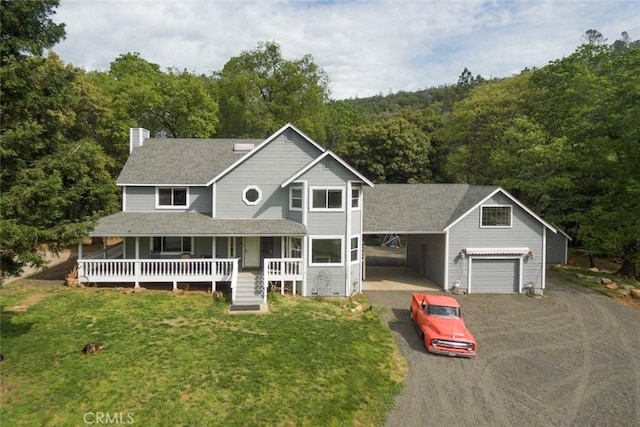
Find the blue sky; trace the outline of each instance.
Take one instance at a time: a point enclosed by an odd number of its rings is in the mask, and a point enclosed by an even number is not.
[[[331,78],[332,99],[342,99],[418,90],[445,84],[454,84],[465,67],[486,78],[511,76],[526,68],[539,67],[573,52],[587,29],[597,29],[612,43],[626,30],[632,39],[640,39],[640,1],[597,0],[507,1],[445,0],[313,1],[309,0],[62,0],[53,20],[66,24],[67,39],[53,48],[64,61],[89,70],[105,70],[113,60],[123,53],[138,52],[146,60],[158,64],[164,69],[171,67],[206,74],[220,70],[231,57],[255,48],[260,41],[274,41],[280,44],[285,59],[295,59],[309,53]]]

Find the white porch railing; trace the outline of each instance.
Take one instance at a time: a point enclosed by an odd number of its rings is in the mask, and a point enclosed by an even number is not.
[[[264,260],[264,297],[266,302],[267,287],[270,281],[277,281],[282,282],[289,281],[293,282],[293,287],[292,292],[296,294],[296,281],[303,281],[303,270],[302,259],[294,258],[270,258]],[[284,286],[281,284],[280,289],[282,294],[284,294]]]
[[[233,283],[238,267],[238,259],[143,259],[139,260],[119,259],[80,259],[78,263],[78,278],[80,282],[96,283],[101,282],[134,282],[137,287],[140,282],[161,282],[206,281],[229,281]]]

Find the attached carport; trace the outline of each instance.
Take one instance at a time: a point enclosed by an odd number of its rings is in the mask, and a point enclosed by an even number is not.
[[[389,235],[396,234],[406,236],[406,266],[420,276],[445,290],[447,233],[445,229],[453,220],[466,212],[496,188],[494,187],[473,187],[468,185],[448,184],[379,184],[372,188],[365,188],[363,198],[363,234]]]

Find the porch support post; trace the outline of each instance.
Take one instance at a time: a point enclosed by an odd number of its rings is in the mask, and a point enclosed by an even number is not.
[[[139,259],[140,249],[139,240],[139,236],[135,236],[135,257],[136,261],[134,264],[134,273],[135,279],[134,284],[134,288],[140,288],[140,284],[139,280],[141,273],[141,265]]]
[[[177,281],[173,281],[173,291],[176,291],[177,289]]]

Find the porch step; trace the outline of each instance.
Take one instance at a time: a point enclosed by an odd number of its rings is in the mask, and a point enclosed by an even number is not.
[[[236,295],[234,305],[249,305],[262,303],[263,299],[263,294],[262,275],[252,272],[239,272],[238,275],[236,285]]]

